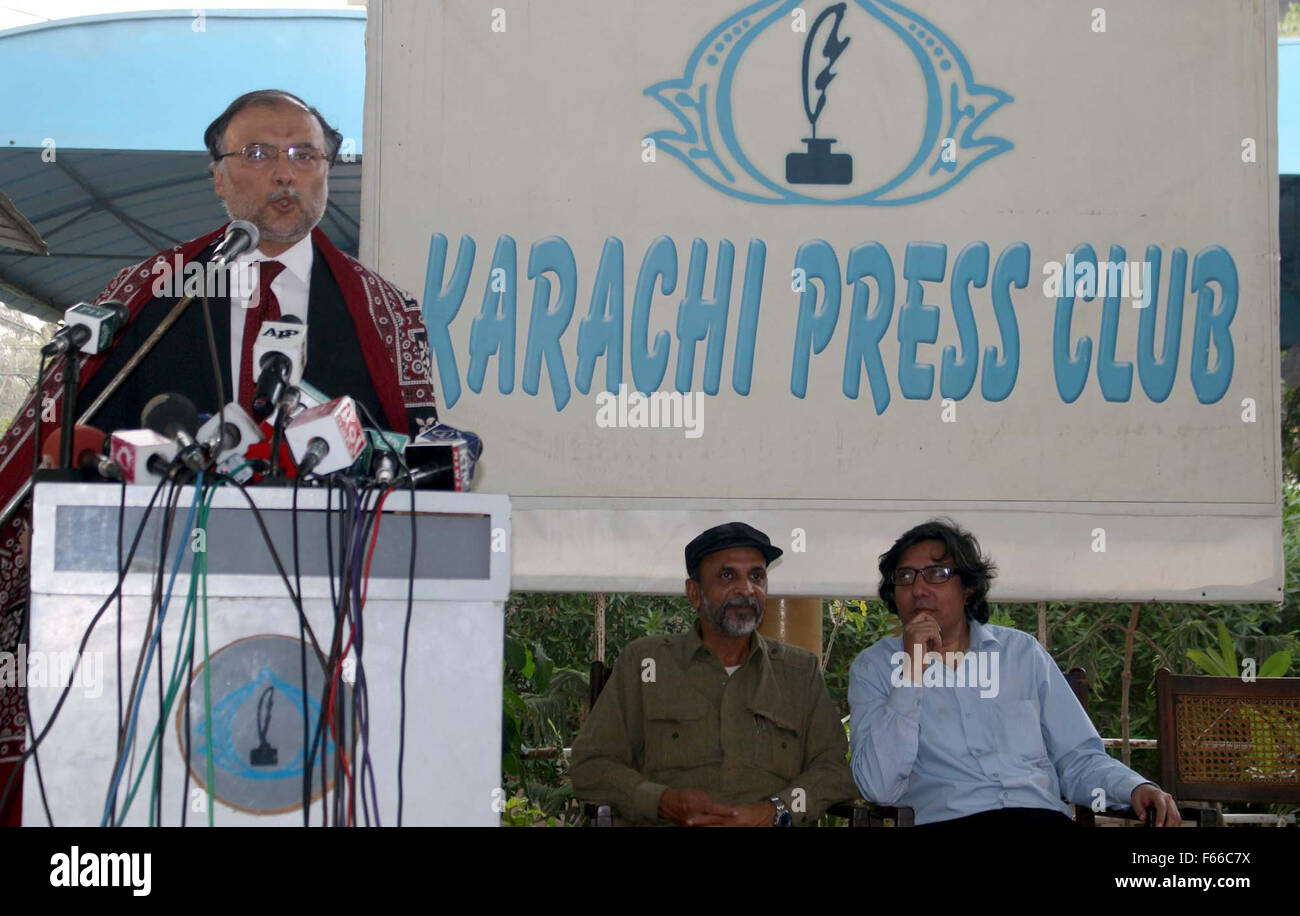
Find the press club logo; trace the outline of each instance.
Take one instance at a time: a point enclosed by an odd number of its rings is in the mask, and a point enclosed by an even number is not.
[[[791,30],[792,13],[804,0],[761,0],[742,9],[706,34],[691,53],[681,78],[656,83],[644,91],[674,114],[680,129],[654,131],[647,136],[711,186],[731,196],[755,203],[894,206],[916,203],[942,194],[987,160],[1014,147],[1008,139],[982,133],[987,118],[1013,98],[1004,91],[976,82],[966,57],[951,38],[934,24],[893,0],[853,0],[806,11],[810,23],[800,45],[783,39],[778,30]],[[911,121],[893,114],[898,80],[883,88],[866,78],[886,61],[907,58],[919,68],[918,112]],[[741,96],[736,89],[754,68],[789,76],[791,92]],[[827,136],[826,120],[833,118],[839,129],[856,133],[851,149],[841,137]],[[911,56],[890,55],[889,43],[898,40]],[[895,142],[917,132],[921,135],[915,148]],[[796,97],[802,101],[802,112],[786,102]]]

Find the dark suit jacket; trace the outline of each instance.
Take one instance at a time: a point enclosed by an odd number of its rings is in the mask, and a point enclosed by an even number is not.
[[[105,432],[141,427],[141,412],[150,398],[162,393],[181,393],[193,401],[201,413],[215,413],[220,405],[203,316],[202,302],[194,301],[133,373],[89,422]],[[355,326],[337,284],[319,250],[314,250],[309,294],[307,357],[304,380],[328,396],[352,395],[381,424],[384,416],[358,342]],[[119,337],[105,363],[83,389],[78,400],[78,417],[101,392],[172,309],[177,299],[157,297],[149,302]],[[224,386],[225,404],[238,399],[230,374],[230,305],[228,297],[209,299],[217,362]],[[207,252],[199,259],[206,263],[211,253]]]

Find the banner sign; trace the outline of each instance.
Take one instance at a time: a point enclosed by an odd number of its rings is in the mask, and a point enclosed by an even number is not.
[[[764,528],[788,554],[771,573],[774,592],[867,595],[875,590],[875,556],[913,522],[945,514],[970,527],[1003,569],[995,598],[1277,598],[1281,597],[1276,118],[1276,11],[1269,0],[1197,6],[1162,0],[1111,8],[1077,0],[730,2],[583,0],[555,3],[494,1],[372,5],[369,27],[362,257],[421,296],[443,419],[483,436],[477,489],[511,494],[515,507],[515,588],[680,590],[683,544],[707,525],[738,517]]]

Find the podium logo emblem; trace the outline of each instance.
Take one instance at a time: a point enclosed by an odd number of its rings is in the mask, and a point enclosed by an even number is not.
[[[213,796],[228,806],[247,813],[269,815],[301,809],[303,798],[303,771],[307,756],[303,744],[304,713],[310,735],[314,741],[312,799],[321,796],[320,760],[333,760],[336,750],[327,730],[318,730],[326,676],[311,647],[307,651],[307,690],[304,698],[299,640],[287,636],[263,635],[237,640],[211,654],[208,672],[199,664],[176,716],[177,738],[182,759],[187,754],[185,708],[188,704],[190,779],[205,791],[208,787],[209,760],[211,756]],[[350,715],[351,695],[345,684],[339,682],[337,703]],[[323,789],[331,791],[333,766],[325,768],[331,781]]]
[[[715,190],[752,203],[885,206],[916,204],[946,192],[989,159],[1014,148],[1010,140],[987,132],[987,119],[1014,99],[1003,90],[979,83],[959,45],[936,24],[894,0],[843,0],[809,12],[807,33],[792,31],[792,11],[803,14],[802,0],[761,0],[746,6],[706,33],[689,56],[681,77],[658,82],[643,91],[673,114],[678,128],[653,131],[646,136]],[[804,147],[790,151],[792,139]]]

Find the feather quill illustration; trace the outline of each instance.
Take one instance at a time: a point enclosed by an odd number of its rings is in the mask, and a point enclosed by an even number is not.
[[[804,44],[802,74],[802,92],[805,111],[812,129],[812,136],[816,138],[816,123],[825,105],[827,88],[836,75],[831,68],[852,39],[839,37],[838,31],[846,10],[846,3],[842,2],[825,8],[815,21]],[[827,63],[814,79],[813,86],[819,93],[815,107],[811,103],[809,80],[811,74],[812,50],[820,27],[830,16],[834,17],[821,52]]]

